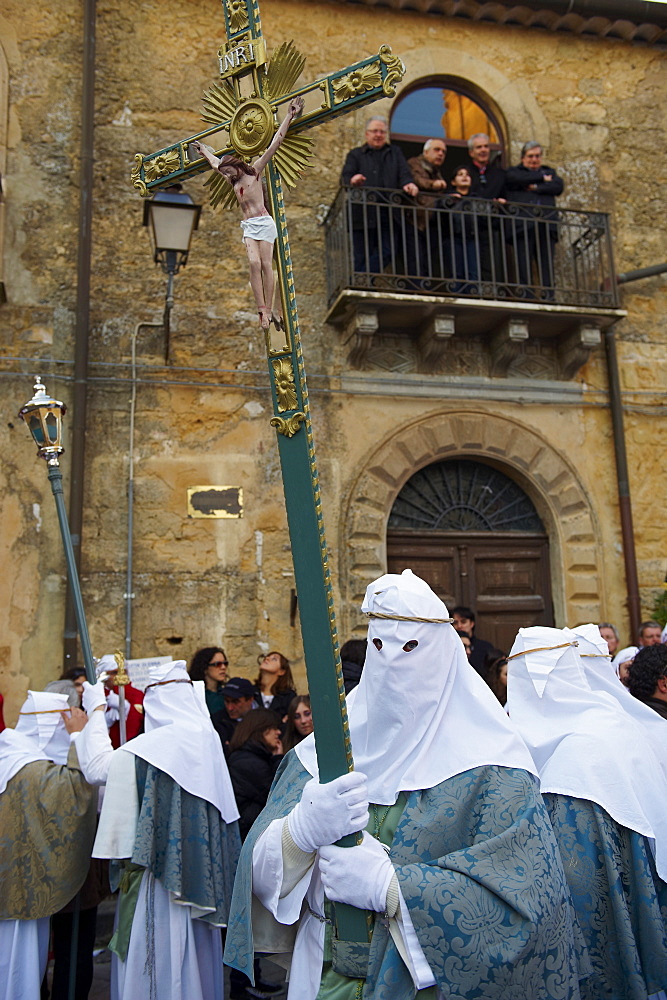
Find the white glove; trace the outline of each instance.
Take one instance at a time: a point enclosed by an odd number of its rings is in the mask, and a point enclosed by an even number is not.
[[[321,878],[326,895],[331,901],[347,903],[356,907],[377,912],[384,912],[387,907],[387,894],[394,872],[394,868],[384,847],[368,833],[364,831],[362,844],[349,848],[330,846],[321,847],[319,851],[319,865]]]
[[[95,685],[91,685],[88,681],[84,681],[83,685],[82,706],[84,710],[90,716],[95,709],[101,706],[106,707],[107,704],[105,686],[100,680]]]
[[[366,777],[362,772],[354,771],[322,785],[315,779],[311,779],[304,787],[301,799],[288,816],[288,828],[294,843],[301,850],[309,854],[322,846],[331,844],[345,836],[363,830],[369,819]]]

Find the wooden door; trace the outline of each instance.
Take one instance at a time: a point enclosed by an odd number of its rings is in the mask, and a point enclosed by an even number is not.
[[[457,605],[470,606],[476,614],[476,634],[508,653],[519,628],[534,625],[554,625],[551,597],[548,538],[543,534],[512,532],[451,532],[389,529],[387,537],[387,556],[388,572],[399,573],[407,567],[424,579],[444,601],[450,610]]]

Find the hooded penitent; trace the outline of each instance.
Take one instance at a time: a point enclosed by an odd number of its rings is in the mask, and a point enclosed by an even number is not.
[[[220,740],[213,726],[205,703],[203,682],[193,682],[188,674],[184,660],[151,666],[144,699],[145,733],[128,742],[121,749],[142,758],[172,777],[177,784],[188,792],[213,804],[228,824],[239,818],[227,767],[214,766],[222,754]]]
[[[40,760],[50,760],[58,764],[64,764],[67,759],[70,741],[64,725],[61,712],[69,708],[67,695],[45,692],[28,691],[28,696],[21,709],[15,729],[6,729],[0,736],[0,794],[4,791],[11,778],[26,764]]]
[[[49,916],[70,901],[80,888],[86,876],[88,862],[81,864],[81,858],[88,858],[94,835],[97,796],[84,780],[74,759],[67,765],[71,739],[64,726],[62,712],[69,709],[67,694],[29,691],[15,729],[6,729],[0,736],[0,872],[3,890],[0,896],[0,920],[32,921]]]
[[[519,630],[508,661],[508,711],[529,749],[539,772],[542,792],[569,796],[593,802],[602,807],[617,823],[655,841],[657,871],[663,879],[667,876],[667,783],[650,741],[643,727],[625,711],[614,696],[602,690],[591,690],[577,650],[577,641],[569,631],[537,626]]]
[[[431,788],[448,778],[481,765],[493,764],[521,768],[536,773],[531,758],[494,695],[469,663],[459,636],[452,626],[446,606],[424,581],[406,569],[401,575],[387,574],[368,586],[361,610],[370,618],[367,655],[361,681],[348,698],[349,724],[355,768],[368,776],[369,801],[386,805],[394,804],[400,791]],[[312,735],[296,747],[297,756],[312,775],[318,774]]]
[[[598,626],[593,623],[563,630],[578,642],[577,650],[587,680],[592,690],[606,692],[616,699],[624,711],[634,719],[642,728],[653,749],[656,756],[661,765],[664,777],[667,781],[667,726],[662,718],[648,706],[630,694],[629,690],[620,680],[611,666],[606,640],[600,635]]]

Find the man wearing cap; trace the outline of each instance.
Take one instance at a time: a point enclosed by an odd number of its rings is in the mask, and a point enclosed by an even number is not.
[[[233,677],[226,683],[221,692],[224,700],[225,709],[213,713],[211,717],[212,724],[218,733],[226,754],[228,752],[229,742],[239,722],[253,709],[260,707],[255,699],[255,690],[250,680],[239,677]]]
[[[582,990],[582,996],[607,1000],[642,1000],[667,988],[667,932],[664,915],[667,910],[667,782],[664,767],[665,740],[657,733],[651,734],[643,717],[626,707],[627,698],[615,688],[605,690],[599,679],[591,686],[586,662],[608,657],[606,643],[594,624],[569,631],[537,626],[520,629],[508,660],[508,710],[535,762],[593,972]]]
[[[146,732],[113,751],[103,716],[107,701],[101,684],[84,686],[84,706],[90,719],[78,742],[82,768],[90,783],[107,784],[93,855],[121,862],[116,878],[120,888],[116,930],[109,947],[113,951],[111,993],[113,1000],[157,997],[161,1000],[222,1000],[224,994],[220,927],[225,926],[240,843],[237,811],[225,759],[206,707],[203,682],[191,682],[183,660],[152,667],[144,699]]]
[[[510,996],[542,1000],[575,1000],[579,995],[569,896],[557,850],[530,757],[492,692],[469,664],[445,606],[424,582],[408,571],[383,576],[368,587],[362,609],[370,619],[367,655],[361,681],[349,699],[350,736],[356,771],[320,785],[313,737],[307,737],[283,762],[268,804],[245,842],[237,874],[225,961],[251,975],[253,950],[290,953],[289,1000],[363,997],[367,1000],[411,1000],[442,995],[470,1000],[504,1000]],[[338,900],[373,913],[371,944],[342,942],[335,935],[335,904]],[[349,849],[333,846],[336,840],[365,828],[362,843]]]
[[[68,735],[63,722],[63,712],[68,710],[68,695],[29,691],[15,729],[5,729],[0,736],[0,876],[2,887],[0,895],[0,999],[5,1000],[38,1000],[48,957],[49,917],[68,903],[81,887],[86,877],[95,828],[97,796],[81,774],[74,742],[79,734]]]

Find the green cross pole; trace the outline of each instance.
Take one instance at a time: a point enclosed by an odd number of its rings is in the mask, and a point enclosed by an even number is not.
[[[301,96],[306,103],[302,114],[292,122],[284,141],[266,167],[270,208],[278,229],[276,252],[285,328],[280,334],[265,332],[274,411],[270,424],[276,428],[281,465],[314,727],[320,781],[328,782],[353,768],[328,555],[298,319],[296,297],[282,186],[282,180],[292,187],[311,154],[312,141],[301,133],[378,99],[392,95],[406,68],[385,44],[374,56],[301,87],[294,87],[306,61],[291,42],[285,43],[268,60],[256,0],[222,0],[227,39],[218,52],[221,78],[204,96],[204,119],[208,128],[150,155],[136,154],[131,181],[143,196],[210,168],[205,159],[188,160],[188,146],[197,138],[213,145],[219,157],[230,152],[249,161],[267,148],[292,97]],[[369,915],[350,906],[336,905],[337,936],[345,942],[368,941]],[[217,173],[211,176],[212,204],[237,204],[232,186]],[[354,834],[340,842],[346,847],[358,843]]]

